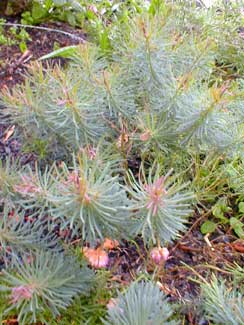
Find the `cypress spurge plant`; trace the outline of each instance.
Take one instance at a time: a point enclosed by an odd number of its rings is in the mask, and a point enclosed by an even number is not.
[[[74,156],[72,168],[63,162],[59,165],[54,163],[51,167],[46,167],[43,171],[36,163],[35,170],[27,167],[19,174],[19,179],[13,186],[13,192],[18,195],[16,203],[29,212],[30,216],[39,218],[46,217],[51,230],[54,222],[58,221],[62,229],[68,228],[72,230],[72,235],[81,235],[83,239],[95,242],[97,238],[111,237],[117,239],[117,237],[126,237],[126,233],[128,233],[130,212],[127,210],[130,203],[125,190],[120,183],[121,181],[118,173],[122,164],[119,160],[117,154],[110,153],[111,162],[108,158],[109,150],[87,146],[81,150],[77,157]]]
[[[236,325],[240,325],[244,323],[244,305],[243,296],[241,292],[234,288],[232,289],[228,289],[223,280],[219,280],[213,275],[210,283],[202,283],[202,290],[203,306],[208,319],[217,324],[221,325],[224,324]]]
[[[14,207],[15,203],[14,203],[18,196],[14,191],[14,185],[20,181],[20,175],[19,173],[21,169],[16,161],[15,162],[8,158],[4,161],[0,160],[0,206],[7,205],[9,208]]]
[[[129,186],[128,187],[128,192],[131,196],[132,204],[134,227],[135,234],[142,234],[143,238],[146,242],[150,242],[152,240],[154,244],[158,241],[162,244],[171,241],[179,236],[179,232],[184,230],[187,217],[192,213],[191,206],[193,198],[193,194],[185,189],[188,184],[181,184],[178,182],[176,177],[171,177],[172,171],[170,171],[165,175],[161,175],[160,170],[160,165],[155,162],[153,167],[149,169],[148,176],[146,176],[144,167],[142,164],[138,181],[135,178],[131,171],[128,175]]]
[[[49,309],[54,317],[60,314],[60,311],[66,309],[72,302],[74,297],[80,294],[86,294],[90,291],[94,277],[92,271],[85,267],[81,268],[79,264],[74,258],[60,254],[54,254],[50,252],[45,252],[41,251],[36,254],[30,252],[29,256],[25,257],[21,260],[16,260],[11,271],[4,270],[0,278],[1,285],[0,290],[8,295],[9,303],[9,307],[5,312],[6,315],[12,308],[18,312],[18,320],[20,324],[25,324],[37,321],[38,318],[44,321],[41,316],[44,310]]]
[[[125,75],[128,83],[135,85],[135,95],[139,102],[139,107],[137,115],[138,122],[136,125],[149,125],[141,131],[140,136],[142,146],[152,140],[157,139],[156,146],[166,151],[178,144],[181,149],[191,146],[198,151],[217,150],[222,151],[233,146],[240,141],[240,132],[235,114],[231,109],[231,105],[237,100],[236,96],[229,95],[229,86],[223,84],[210,86],[210,78],[214,63],[214,43],[211,39],[207,39],[202,35],[198,36],[192,35],[180,36],[176,41],[172,35],[172,27],[170,18],[160,25],[157,19],[153,21],[145,18],[136,23],[133,20],[129,42],[123,42],[123,46],[119,47],[117,60],[120,61],[120,57],[123,56],[122,65],[127,73]],[[147,120],[156,121],[153,130]]]
[[[194,89],[190,89],[180,96],[179,101],[180,105],[175,117],[178,123],[177,132],[179,136],[181,145],[184,145],[190,142],[194,147],[205,151],[208,149],[221,151],[237,144],[238,140],[238,130],[235,116],[227,109],[229,98],[224,94],[227,89],[224,87],[222,88],[214,87],[207,89],[205,85],[201,85],[201,91]],[[180,109],[181,106],[184,110]]]
[[[145,111],[138,114],[137,118],[138,122],[134,138],[134,146],[140,151],[142,155],[148,155],[149,152],[155,152],[157,153],[162,152],[167,153],[171,152],[173,148],[177,148],[178,146],[177,137],[175,136],[174,123],[171,121],[169,121],[167,113],[155,114],[152,109],[152,107],[148,106],[148,103],[144,103]]]
[[[233,264],[235,265],[227,267],[227,270],[231,272],[233,276],[234,283],[236,286],[240,286],[240,287],[243,292],[244,288],[244,267],[241,266],[236,263]]]
[[[2,96],[5,103],[5,107],[4,114],[9,114],[9,122],[18,124],[26,141],[27,145],[32,145],[33,141],[46,143],[46,152],[51,154],[51,157],[64,156],[69,152],[79,149],[79,146],[84,145],[89,142],[97,140],[99,136],[106,132],[102,116],[102,112],[96,104],[96,98],[92,84],[80,77],[83,72],[81,68],[79,72],[72,69],[63,72],[60,67],[56,66],[53,70],[50,69],[44,72],[42,65],[34,64],[30,69],[28,78],[25,81],[25,85],[18,86],[11,92],[7,90],[3,92]],[[96,123],[98,119],[101,123]],[[52,137],[48,136],[52,133]]]
[[[47,307],[55,316],[71,302],[73,296],[83,291],[87,269],[84,276],[75,261],[56,252],[36,253],[40,249],[52,250],[44,241],[54,242],[52,238],[44,235],[46,222],[49,231],[57,227],[62,230],[70,230],[71,235],[88,242],[86,249],[96,253],[98,249],[90,247],[107,237],[118,240],[132,234],[142,236],[146,244],[157,244],[158,248],[179,237],[192,211],[193,194],[188,189],[187,180],[192,179],[192,187],[198,194],[198,202],[208,209],[211,202],[227,192],[232,197],[243,191],[242,167],[239,158],[227,172],[231,174],[228,182],[219,171],[224,169],[223,161],[237,151],[242,152],[243,122],[243,111],[242,85],[234,81],[216,77],[216,59],[221,61],[220,40],[216,32],[221,25],[218,19],[216,30],[211,33],[215,26],[209,17],[209,25],[206,29],[199,26],[199,22],[208,18],[202,10],[187,13],[178,0],[167,9],[167,4],[157,6],[157,1],[151,1],[150,14],[128,20],[124,30],[112,29],[113,48],[106,58],[99,47],[86,44],[80,46],[65,69],[32,65],[28,77],[23,85],[2,92],[1,103],[4,107],[2,114],[15,129],[28,148],[41,147],[49,160],[56,160],[53,165],[31,168],[18,168],[7,162],[0,166],[0,183],[1,207],[9,206],[16,211],[13,215],[7,210],[0,214],[0,241],[2,248],[16,256],[9,271],[4,271],[2,288],[9,296],[11,307],[19,312],[19,319],[23,324],[38,320],[38,315]],[[133,285],[125,294],[119,297],[118,307],[110,310],[106,322],[110,324],[170,324],[172,311],[157,287],[143,283]],[[214,323],[243,324],[243,302],[236,291],[228,292],[223,284],[214,281],[203,288],[206,313]],[[113,153],[103,157],[96,147],[102,135],[105,146],[112,142]],[[127,173],[129,163],[137,169],[135,158],[143,162],[138,175],[136,169]],[[34,220],[25,221],[26,210]],[[143,163],[157,161],[147,169]],[[170,168],[173,164],[178,172],[174,175]],[[237,52],[241,47],[239,41],[235,56],[242,57]],[[116,152],[122,155],[123,159],[117,159]],[[208,161],[209,151],[214,158]],[[227,49],[223,43],[223,53]],[[183,17],[180,8],[184,9]]]
[[[4,259],[5,264],[11,264],[12,260],[20,256],[24,256],[28,250],[41,249],[60,250],[60,246],[58,245],[57,238],[50,232],[48,232],[47,225],[45,225],[45,222],[39,219],[28,219],[28,217],[25,217],[26,211],[14,211],[4,207],[4,211],[0,215],[0,254]]]
[[[102,135],[115,141],[117,135],[112,125],[118,125],[118,118],[122,117],[128,125],[129,132],[137,130],[135,138],[146,149],[151,146],[169,152],[177,146],[184,150],[191,146],[197,151],[207,151],[211,148],[222,151],[234,145],[239,139],[240,131],[237,126],[238,113],[231,110],[229,105],[236,100],[236,96],[228,95],[228,87],[222,83],[209,88],[211,75],[215,61],[214,50],[214,42],[203,33],[199,35],[175,35],[172,16],[154,19],[147,15],[137,19],[129,20],[130,29],[126,35],[116,34],[117,49],[112,52],[110,61],[103,57],[99,48],[85,44],[72,56],[73,61],[65,71],[58,67],[44,71],[41,66],[33,65],[25,84],[15,88],[12,92],[4,90],[2,101],[5,107],[3,114],[8,117],[10,123],[19,125],[27,142],[34,140],[48,144],[45,150],[54,156],[65,157],[69,153],[78,151],[80,146],[97,143]]]
[[[56,168],[56,164],[54,164],[50,167],[46,167],[43,172],[38,165],[39,164],[35,164],[35,168],[33,170],[29,165],[19,173],[19,177],[18,181],[14,184],[13,188],[13,192],[18,195],[18,200],[16,200],[16,204],[19,204],[23,208],[30,211],[30,214],[36,216],[41,217],[47,212],[50,207],[50,200],[49,196],[52,190],[54,182],[53,178],[55,173]]]
[[[129,219],[130,215],[128,209],[130,202],[127,197],[125,189],[120,184],[118,175],[113,175],[114,162],[106,162],[105,164],[99,159],[89,159],[88,154],[79,154],[78,159],[74,159],[73,167],[69,168],[64,162],[55,179],[55,189],[52,195],[50,195],[50,200],[52,207],[50,211],[53,220],[60,220],[62,228],[71,227],[73,234],[80,233],[83,239],[94,243],[98,238],[102,239],[106,237],[114,238],[125,237],[129,227]]]
[[[124,294],[119,294],[118,298],[112,300],[108,306],[107,318],[102,322],[106,325],[169,325],[175,325],[180,323],[172,319],[174,311],[174,307],[170,305],[167,298],[160,290],[158,286],[151,282],[140,282],[142,283],[133,282]]]
[[[108,123],[107,128],[103,129],[109,134],[111,134],[111,130],[109,127],[109,122],[112,122],[116,124],[119,116],[125,117],[129,119],[133,118],[137,108],[137,104],[134,92],[135,85],[133,83],[129,83],[125,77],[125,71],[119,67],[121,65],[114,62],[109,63],[101,54],[99,48],[87,44],[80,47],[72,57],[72,61],[70,67],[71,74],[76,72],[77,70],[81,72],[81,77],[83,81],[91,90],[95,106],[101,114],[101,115],[97,117],[101,119],[101,125],[103,125],[106,120]]]

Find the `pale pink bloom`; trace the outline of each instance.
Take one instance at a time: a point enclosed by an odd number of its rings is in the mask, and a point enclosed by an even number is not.
[[[116,307],[117,307],[119,301],[118,298],[111,298],[108,303],[107,305],[107,309],[110,310],[111,310]],[[118,311],[121,313],[123,313],[123,309],[122,308],[118,308]]]
[[[35,257],[33,255],[29,255],[26,257],[26,261],[29,265],[30,264],[34,261]]]
[[[103,268],[107,266],[109,262],[109,258],[107,252],[100,247],[96,249],[86,247],[83,251],[85,256],[90,264],[92,266],[95,268]]]
[[[74,171],[70,173],[69,173],[67,182],[66,183],[66,184],[70,184],[70,183],[74,184],[75,188],[77,189],[79,193],[83,198],[85,203],[87,204],[91,202],[91,199],[88,193],[87,184],[86,186],[86,181],[81,179],[79,176],[78,172]]]
[[[149,140],[149,139],[151,135],[150,131],[148,130],[146,131],[140,135],[140,140],[144,142],[148,140]]]
[[[80,181],[78,172],[74,171],[73,171],[69,173],[67,183],[70,184],[68,183],[73,183],[76,187],[80,187],[79,186]]]
[[[81,153],[85,153],[88,157],[90,160],[94,160],[96,157],[97,152],[95,147],[91,146],[92,145],[88,145],[84,148],[81,147],[80,150]]]
[[[94,5],[90,5],[89,4],[88,9],[94,13],[95,14],[99,13],[98,12],[98,10],[96,6]]]
[[[90,146],[86,146],[88,147],[86,148],[89,159],[94,160],[96,156],[96,149],[93,147],[89,145]]]
[[[166,193],[167,195],[167,192],[164,187],[164,182],[165,178],[162,176],[151,185],[145,185],[145,189],[147,193],[149,198],[148,202],[146,206],[147,209],[152,209],[152,214],[155,215],[156,215],[159,207],[163,205],[163,198]]]
[[[118,299],[114,298],[111,298],[108,303],[107,306],[108,309],[110,310],[114,308],[118,303]]]
[[[56,102],[58,106],[62,106],[66,104],[67,103],[67,99],[58,99]]]
[[[26,299],[30,299],[32,298],[33,290],[30,286],[26,286],[22,285],[17,287],[12,288],[11,297],[11,299],[12,303],[16,303],[21,300]]]
[[[41,191],[41,189],[34,183],[34,179],[33,178],[29,176],[24,175],[20,177],[22,178],[22,184],[15,185],[14,188],[15,191],[20,193],[23,194],[31,194],[40,193]]]
[[[160,264],[166,261],[168,261],[167,260],[169,256],[169,252],[167,248],[165,247],[156,247],[152,249],[150,253],[150,256],[152,259],[156,264]]]
[[[86,193],[84,193],[84,202],[87,204],[91,202],[91,200],[90,196]]]
[[[103,8],[100,13],[102,15],[104,15],[106,13],[106,9],[104,8]]]

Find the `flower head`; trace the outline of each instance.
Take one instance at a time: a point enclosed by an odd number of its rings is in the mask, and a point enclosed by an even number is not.
[[[111,298],[108,303],[107,306],[107,308],[111,310],[112,309],[117,306],[118,302],[118,299],[114,298]]]
[[[144,142],[149,140],[151,136],[151,134],[150,130],[146,130],[145,132],[140,135],[140,140]]]
[[[90,145],[89,144],[86,148],[87,153],[88,157],[90,160],[94,160],[95,159],[97,154],[96,149],[97,148],[95,148]]]
[[[85,247],[87,248],[84,248],[84,255],[87,259],[91,266],[95,267],[96,268],[102,268],[107,266],[109,262],[109,258],[107,252],[100,247],[96,248],[98,249],[89,248]]]
[[[35,184],[36,180],[32,177],[26,175],[22,175],[21,177],[22,179],[22,183],[20,184],[15,185],[14,188],[15,191],[24,195],[28,194],[32,194],[41,193],[41,189]]]
[[[150,256],[155,263],[157,264],[161,264],[167,260],[169,256],[169,252],[167,248],[165,247],[156,247],[152,249],[150,253]]]
[[[95,160],[95,159],[97,156],[97,149],[91,145],[87,145],[85,148],[81,147],[80,150],[81,153],[86,155],[89,160]]]
[[[94,5],[90,5],[89,4],[88,9],[95,14],[99,13],[98,12],[98,10],[96,6]]]
[[[119,242],[116,240],[114,240],[107,238],[106,237],[102,245],[102,247],[106,250],[111,250],[119,246]]]
[[[11,297],[11,299],[12,303],[16,303],[23,299],[30,299],[32,298],[33,290],[31,286],[26,286],[22,285],[17,287],[12,288]]]
[[[91,198],[89,194],[88,193],[88,188],[86,180],[84,178],[80,177],[77,171],[73,171],[68,175],[68,179],[66,183],[68,186],[68,184],[72,184],[75,188],[79,194],[82,200],[85,204],[89,204],[91,202]]]
[[[165,178],[162,176],[152,184],[150,185],[145,185],[145,189],[148,195],[148,202],[146,206],[147,209],[152,209],[152,214],[155,215],[157,214],[158,209],[162,204],[163,206],[163,198],[166,193],[167,195],[167,192],[164,187],[164,184]]]

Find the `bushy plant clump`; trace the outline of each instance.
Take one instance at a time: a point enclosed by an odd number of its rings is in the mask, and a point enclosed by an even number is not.
[[[148,179],[145,178],[145,172],[142,166],[141,175],[138,184],[132,173],[129,176],[131,189],[129,192],[132,198],[134,214],[134,225],[136,234],[141,234],[145,242],[150,242],[151,240],[155,243],[157,241],[164,244],[170,241],[179,235],[179,231],[183,231],[185,229],[184,220],[191,214],[190,203],[193,198],[192,192],[184,191],[186,184],[180,186],[174,179],[170,178],[171,170],[164,176],[160,176],[159,166],[156,166],[156,170],[154,174],[152,168],[149,172]]]
[[[56,236],[50,232],[48,232],[47,226],[43,220],[39,219],[32,219],[25,215],[23,211],[18,212],[9,210],[6,207],[0,215],[0,241],[1,247],[0,256],[2,256],[6,265],[11,264],[11,261],[27,254],[28,256],[28,251],[33,250],[46,250],[61,251],[61,248],[58,244]]]
[[[60,219],[62,229],[71,228],[74,234],[79,234],[85,240],[95,243],[97,239],[104,239],[105,237],[116,238],[126,237],[126,233],[128,232],[130,223],[129,215],[130,202],[127,197],[126,192],[119,182],[118,175],[113,176],[112,171],[112,165],[98,160],[100,159],[89,160],[88,155],[78,156],[78,162],[74,161],[74,167],[70,170],[64,163],[61,170],[57,175],[55,181],[55,188],[50,198],[51,206],[50,213],[54,221]]]
[[[0,275],[1,289],[9,304],[5,312],[16,311],[19,323],[46,321],[45,312],[55,317],[72,304],[73,298],[91,291],[94,281],[93,272],[71,256],[71,239],[80,244],[79,248],[94,267],[107,266],[109,259],[104,241],[142,238],[146,248],[155,245],[158,251],[184,234],[190,217],[197,213],[214,217],[214,222],[209,220],[201,228],[202,234],[214,232],[217,226],[230,225],[238,236],[243,239],[241,215],[230,218],[224,214],[232,209],[227,207],[235,200],[241,201],[243,196],[242,158],[243,144],[243,97],[242,72],[239,35],[236,26],[241,23],[234,12],[230,13],[224,6],[209,10],[190,4],[189,11],[182,7],[181,0],[170,3],[154,0],[141,15],[127,16],[123,22],[124,30],[120,31],[121,23],[108,25],[108,34],[114,46],[105,47],[87,43],[71,49],[68,67],[44,67],[39,63],[32,64],[24,84],[1,91],[2,116],[12,125],[16,125],[16,137],[24,143],[23,150],[35,152],[40,161],[33,166],[24,166],[9,159],[2,160],[0,166],[0,257],[4,264],[4,273]],[[154,283],[134,282],[124,294],[120,294],[104,320],[104,324],[176,324],[173,315],[175,308]],[[225,295],[225,285],[214,278],[211,283],[202,285],[202,306],[208,319],[218,324],[224,323],[224,318],[232,324],[241,324],[243,317],[242,287]],[[226,31],[233,22],[233,45],[226,44]],[[233,273],[236,285],[242,278],[242,269],[240,265]],[[234,63],[229,67],[228,62],[235,42]],[[163,263],[158,263],[155,278],[163,267]],[[228,22],[221,26],[223,15],[228,15]],[[243,212],[239,204],[239,213]],[[103,255],[105,262],[100,260]]]
[[[26,322],[36,322],[38,313],[42,313],[46,308],[50,310],[54,316],[60,314],[60,310],[64,309],[71,304],[73,297],[80,293],[87,294],[92,286],[93,278],[93,274],[91,270],[84,267],[81,269],[78,263],[72,257],[42,251],[35,254],[31,252],[28,257],[25,257],[21,260],[15,260],[13,264],[14,271],[5,271],[1,280],[2,284],[0,290],[8,293],[12,305],[6,311],[7,314],[14,307],[18,312],[18,321],[22,324],[26,324]]]
[[[223,280],[218,281],[214,275],[212,281],[208,284],[202,284],[202,291],[203,303],[205,311],[208,316],[208,319],[212,321],[216,324],[222,324],[226,323],[235,325],[239,325],[243,324],[244,320],[244,309],[243,294],[235,289],[228,289],[225,284]]]
[[[9,114],[11,123],[18,123],[26,140],[46,142],[46,152],[60,156],[78,150],[80,146],[97,143],[103,134],[106,140],[114,140],[120,136],[119,132],[118,117],[126,123],[128,131],[127,137],[142,151],[152,147],[155,152],[158,148],[166,152],[175,149],[184,150],[189,147],[205,152],[209,150],[221,151],[235,148],[241,140],[241,131],[239,125],[243,118],[239,97],[231,92],[235,84],[229,86],[225,83],[209,85],[215,58],[213,40],[199,36],[181,36],[176,42],[173,35],[173,27],[170,22],[162,26],[158,21],[154,22],[146,18],[133,21],[128,40],[119,41],[119,50],[113,53],[113,62],[102,59],[98,49],[93,46],[84,45],[76,53],[73,64],[64,72],[58,67],[45,73],[40,65],[33,68],[25,85],[20,86],[11,92],[7,91],[3,94],[3,100],[6,107],[5,112]],[[232,110],[238,102],[240,110]]]
[[[119,294],[119,296],[113,300],[109,308],[107,317],[103,323],[107,325],[142,325],[153,324],[158,325],[162,324],[169,325],[178,324],[178,321],[172,320],[174,309],[169,303],[165,295],[160,291],[159,287],[151,282],[146,282],[136,283],[136,282],[131,284],[127,291],[123,294]]]
[[[73,236],[81,236],[83,240],[95,243],[97,239],[108,237],[116,239],[141,234],[146,242],[159,240],[163,243],[168,242],[179,235],[179,232],[184,230],[184,226],[187,216],[191,214],[191,202],[194,195],[188,191],[182,191],[187,185],[180,185],[177,176],[169,178],[170,171],[165,177],[160,172],[159,165],[151,169],[147,181],[143,165],[141,169],[141,177],[138,185],[132,173],[127,174],[128,181],[126,186],[122,184],[123,178],[116,174],[115,165],[105,160],[101,160],[98,148],[88,148],[73,159],[73,166],[69,167],[64,163],[59,166],[55,164],[41,172],[36,165],[34,172],[31,168],[22,168],[18,174],[18,179],[12,189],[14,198],[11,202],[17,204],[27,211],[30,211],[29,217],[38,218],[44,218],[48,215],[46,221],[51,230],[57,221],[61,230],[70,229]]]

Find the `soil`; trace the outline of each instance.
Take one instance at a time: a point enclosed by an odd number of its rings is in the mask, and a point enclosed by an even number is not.
[[[13,87],[15,84],[20,83],[24,80],[25,73],[30,63],[53,51],[55,46],[62,47],[84,43],[86,36],[81,30],[72,28],[64,23],[59,22],[57,23],[52,23],[42,24],[37,27],[42,27],[61,31],[51,31],[36,29],[35,26],[32,28],[26,28],[26,30],[30,36],[31,40],[26,42],[28,50],[22,53],[18,45],[9,46],[5,45],[1,45],[0,50],[0,90],[5,87]],[[59,63],[64,64],[66,60],[55,59],[47,61],[51,64]],[[19,23],[18,20],[9,19],[6,23]],[[10,26],[9,26],[8,25],[5,30],[7,36]],[[64,35],[62,32],[68,33]]]
[[[237,240],[230,229],[228,232],[224,231],[220,228],[212,237],[204,238],[200,231],[200,226],[203,221],[202,217],[196,213],[194,217],[190,222],[191,227],[185,235],[169,247],[170,256],[164,266],[159,267],[156,275],[162,290],[174,301],[184,300],[190,302],[193,297],[198,297],[199,287],[195,282],[190,279],[196,277],[189,267],[193,268],[196,272],[206,277],[213,270],[223,277],[229,276],[224,270],[227,264],[235,262],[244,265],[244,240]],[[34,28],[26,28],[32,40],[27,42],[28,49],[25,53],[21,53],[18,45],[10,46],[1,46],[0,51],[0,90],[6,87],[11,88],[15,85],[23,82],[29,64],[44,55],[53,51],[55,43],[62,47],[82,43],[86,40],[86,35],[80,30],[72,28],[63,23],[48,23],[40,26],[64,31],[72,35],[66,35],[56,32],[48,32],[45,30],[38,30]],[[114,281],[121,283],[127,284],[141,272],[147,271],[152,274],[155,268],[149,258],[149,251],[144,247],[142,239],[138,238],[135,243],[129,242],[124,242],[118,248],[112,249],[109,253],[110,261],[109,268],[112,272]],[[21,144],[15,139],[10,136],[6,142],[6,135],[11,126],[7,125],[2,119],[0,114],[0,159],[4,159],[7,155],[23,159],[23,164],[31,163],[36,157],[32,154],[24,155],[21,151]],[[188,313],[188,320],[189,324],[197,324],[190,310]],[[49,64],[53,65],[57,63],[61,64],[65,64],[65,60],[56,59],[54,60],[49,60]],[[11,24],[16,20],[10,20]]]
[[[227,265],[231,265],[235,262],[240,265],[244,265],[244,241],[237,238],[231,234],[219,230],[219,234],[217,233],[213,235],[209,238],[209,242],[204,237],[200,231],[200,224],[199,219],[196,214],[189,223],[193,225],[184,236],[168,247],[170,253],[169,258],[164,265],[159,266],[157,275],[161,288],[165,293],[170,295],[172,300],[176,301],[180,299],[186,301],[190,300],[198,295],[199,286],[189,280],[189,277],[197,277],[190,268],[194,269],[199,275],[206,277],[213,271],[223,277],[227,277],[227,272],[224,271]],[[110,268],[118,281],[128,283],[140,272],[145,270],[151,274],[155,269],[155,264],[150,259],[148,250],[144,246],[143,242],[140,238],[136,240],[136,244],[125,242],[117,249],[110,251],[109,255],[110,259]]]

